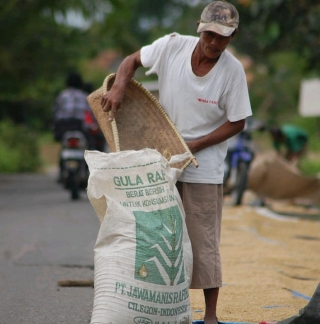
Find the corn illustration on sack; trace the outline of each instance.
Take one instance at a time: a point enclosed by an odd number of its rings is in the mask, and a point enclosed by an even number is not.
[[[127,323],[164,324],[183,324],[192,323],[189,295],[189,286],[192,273],[192,251],[184,219],[184,211],[175,184],[177,178],[182,171],[171,167],[169,162],[156,150],[146,149],[138,151],[125,151],[107,154],[96,151],[86,151],[85,156],[90,172],[88,184],[88,197],[101,223],[95,247],[94,270],[94,303],[91,324],[103,323],[114,324]],[[180,156],[174,156],[172,160],[178,161]]]

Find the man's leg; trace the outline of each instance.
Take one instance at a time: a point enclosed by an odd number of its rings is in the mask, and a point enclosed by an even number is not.
[[[217,324],[216,312],[219,289],[222,285],[221,270],[221,263],[219,249],[223,198],[222,185],[194,184],[189,184],[177,182],[177,188],[181,196],[186,214],[186,223],[192,246],[193,256],[193,275],[190,289],[201,289],[204,287],[217,287],[215,288],[207,288],[203,289],[205,301],[205,311],[204,324]]]
[[[217,303],[219,291],[219,288],[211,288],[209,289],[203,289],[205,301],[206,310],[205,308],[204,324],[217,324],[218,322],[216,314]]]

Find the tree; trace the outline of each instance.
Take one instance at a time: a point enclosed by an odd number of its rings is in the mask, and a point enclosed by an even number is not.
[[[120,48],[124,54],[132,53],[152,41],[157,37],[168,31],[168,28],[172,27],[175,22],[175,18],[179,18],[182,7],[185,7],[186,5],[177,0],[156,0],[150,1],[136,0],[126,1],[124,0],[120,2],[113,4],[112,8],[100,25],[100,31],[105,37],[109,37],[109,40],[113,47]]]
[[[320,2],[312,0],[279,0],[275,1],[267,0],[260,1],[256,0],[239,0],[230,2],[239,3],[238,7],[241,19],[240,28],[240,32],[235,42],[238,48],[250,54],[258,62],[265,62],[265,57],[279,51],[292,51],[304,57],[306,61],[305,71],[320,73],[320,63],[319,59],[320,53]]]
[[[229,0],[238,7],[240,18],[239,32],[233,43],[239,51],[246,53],[252,57],[255,63],[254,65],[255,81],[250,89],[251,100],[254,111],[271,123],[289,121],[298,116],[298,107],[300,83],[303,78],[315,76],[320,74],[320,62],[318,58],[320,53],[320,5],[319,1],[305,0]]]
[[[50,2],[38,0],[31,1],[25,0],[10,0],[0,2],[0,27],[1,37],[0,44],[1,48],[0,55],[0,99],[1,111],[0,118],[9,117],[17,121],[26,122],[33,118],[39,120],[34,123],[38,125],[41,119],[49,119],[50,112],[49,107],[52,101],[54,94],[61,85],[68,70],[76,69],[79,59],[88,55],[87,32],[81,29],[72,27],[58,22],[58,17],[65,17],[70,10],[81,11],[84,17],[93,17],[97,11],[96,5],[102,1],[70,1],[55,0]]]
[[[75,67],[75,63],[82,54],[79,50],[79,46],[83,51],[85,48],[82,43],[85,34],[82,30],[63,25],[58,23],[56,18],[58,13],[62,14],[71,8],[82,10],[86,13],[89,9],[85,6],[86,2],[76,1],[65,2],[61,1],[11,1],[3,1],[0,8],[0,29],[1,33],[0,72],[2,76],[0,83],[0,99],[14,99],[14,100],[26,98],[37,98],[42,91],[47,91],[50,84],[59,74],[64,73],[69,69]]]
[[[84,61],[92,58],[99,52],[108,48],[118,49],[125,55],[137,50],[160,36],[173,31],[196,35],[196,23],[207,0],[155,0],[151,1],[139,0],[53,0],[49,2],[40,0],[8,0],[0,2],[0,30],[1,34],[0,45],[0,101],[1,109],[0,118],[15,113],[20,114],[20,120],[25,121],[31,114],[41,121],[49,118],[50,112],[49,107],[55,94],[63,85],[65,74],[72,69],[79,69]],[[282,70],[286,68],[288,73],[278,73],[279,65],[277,59],[286,55],[299,57],[299,75],[303,76],[313,73],[320,74],[320,63],[318,59],[320,52],[320,2],[311,0],[228,0],[238,8],[241,20],[238,34],[233,43],[237,50],[250,55],[258,66],[263,66],[261,79],[282,80],[277,84],[284,85],[283,78],[295,75],[295,65],[289,60],[281,59]],[[64,23],[70,12],[79,14],[87,28],[77,28]],[[255,95],[253,97],[259,107],[265,99]],[[271,100],[271,105],[278,106],[278,101]],[[276,83],[271,81],[269,91]],[[294,89],[295,93],[291,98],[296,97],[298,90]],[[273,91],[280,91],[279,87],[275,87]]]

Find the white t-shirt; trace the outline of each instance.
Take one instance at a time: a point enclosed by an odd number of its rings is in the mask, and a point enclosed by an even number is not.
[[[143,66],[150,68],[146,75],[154,73],[158,74],[159,94],[160,103],[166,111],[186,142],[198,139],[212,132],[228,120],[232,122],[246,118],[252,114],[249,98],[246,78],[242,64],[229,52],[225,50],[215,65],[208,74],[202,77],[197,76],[193,73],[191,65],[191,56],[199,40],[197,37],[185,36],[174,33],[160,38],[150,45],[141,48],[141,61]],[[223,163],[227,150],[227,141],[194,153],[199,165],[198,169],[191,165],[187,167],[178,181],[196,183],[209,183],[218,184],[223,182]]]

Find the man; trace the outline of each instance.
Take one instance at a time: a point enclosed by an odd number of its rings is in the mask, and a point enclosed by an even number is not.
[[[300,128],[296,126],[292,125],[284,125],[281,127],[273,127],[269,130],[272,137],[273,143],[274,148],[276,149],[278,153],[283,155],[287,160],[291,162],[295,162],[305,153],[308,141],[308,136],[307,132]],[[282,152],[283,147],[285,150],[285,152]]]
[[[84,124],[85,116],[87,112],[91,113],[91,109],[87,101],[88,92],[83,91],[83,82],[81,76],[77,73],[72,72],[67,75],[66,82],[66,89],[62,90],[57,97],[54,103],[52,108],[53,112],[54,126],[54,130],[55,140],[60,141],[62,137],[64,132],[70,130],[74,130],[85,131],[85,126]]]
[[[197,159],[199,166],[196,170],[191,164],[183,173],[177,184],[186,212],[186,220],[194,257],[194,265],[191,289],[203,289],[206,308],[204,318],[205,324],[217,324],[216,308],[219,290],[222,284],[219,246],[223,197],[222,191],[223,175],[223,162],[227,149],[227,139],[243,130],[246,118],[252,114],[249,99],[245,73],[241,64],[226,48],[237,32],[239,16],[235,7],[225,1],[214,1],[205,8],[198,23],[198,32],[201,37],[184,36],[174,33],[157,40],[152,44],[125,58],[119,67],[113,87],[101,100],[103,111],[109,111],[109,121],[114,118],[116,110],[120,108],[125,88],[137,69],[142,66],[150,68],[147,74],[157,73],[159,85],[159,100]]]

